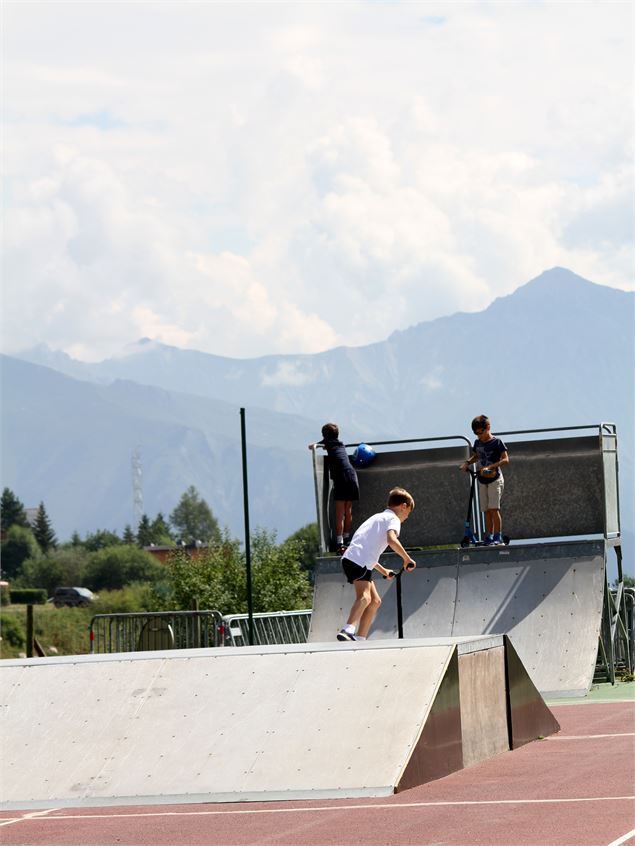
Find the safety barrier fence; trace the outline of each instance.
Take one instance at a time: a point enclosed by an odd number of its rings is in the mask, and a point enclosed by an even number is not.
[[[635,648],[635,630],[634,626],[635,608],[635,588],[626,587],[621,589],[611,590],[605,600],[602,624],[603,634],[600,638],[594,681],[614,681],[616,672],[631,670]],[[620,614],[621,607],[625,611]],[[612,648],[612,656],[608,654]]]
[[[104,653],[207,647],[241,646],[250,644],[248,614],[223,615],[213,611],[192,611],[94,615],[90,625],[90,653]],[[311,608],[297,611],[253,614],[253,645],[263,645],[302,643],[307,642],[311,618]],[[621,597],[619,591],[610,591],[612,608],[605,608],[603,623],[604,627],[618,624],[613,638],[614,654],[613,667],[629,669],[635,649],[635,588],[624,588]],[[595,680],[612,680],[609,663],[604,652],[603,639],[600,637]],[[625,625],[615,615],[621,599],[626,608]]]
[[[311,609],[290,612],[281,612],[273,614],[259,613],[253,615],[253,645],[300,643],[305,643],[308,637],[311,615]],[[242,615],[225,616],[223,620],[225,624],[225,641],[227,645],[240,646],[249,644],[249,621],[247,613]]]
[[[249,618],[247,614],[222,615],[216,610],[153,612],[118,614],[100,614],[93,617],[89,626],[90,652],[94,654],[170,649],[180,649],[247,645],[250,641],[249,634]],[[262,613],[253,615],[253,645],[296,643],[307,642],[311,609],[290,612]]]

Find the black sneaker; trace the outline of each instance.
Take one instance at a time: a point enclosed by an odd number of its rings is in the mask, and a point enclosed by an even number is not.
[[[357,639],[355,635],[345,631],[344,628],[338,632],[337,637],[338,641],[356,641]]]

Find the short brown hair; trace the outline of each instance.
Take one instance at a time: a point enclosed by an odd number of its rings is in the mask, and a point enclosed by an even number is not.
[[[321,432],[322,432],[323,438],[327,439],[334,438],[338,438],[339,434],[339,428],[337,424],[332,422],[330,422],[323,425]]]
[[[472,431],[476,434],[478,429],[486,429],[488,424],[490,423],[489,418],[485,415],[479,415],[473,419],[471,425]]]
[[[388,507],[392,507],[404,504],[409,505],[411,510],[413,510],[415,506],[414,499],[410,493],[402,488],[398,487],[393,489],[389,492],[388,501]]]

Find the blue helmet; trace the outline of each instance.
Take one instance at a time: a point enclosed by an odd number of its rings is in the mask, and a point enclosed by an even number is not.
[[[370,446],[364,443],[360,443],[354,451],[352,458],[352,462],[355,467],[362,468],[370,465],[376,456],[375,450]]]

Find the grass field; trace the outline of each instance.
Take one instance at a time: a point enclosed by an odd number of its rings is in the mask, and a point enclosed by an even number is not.
[[[56,609],[52,604],[34,606],[34,627],[35,635],[46,655],[65,655],[84,654],[90,652],[89,629],[90,621],[95,612],[93,609],[73,608]],[[26,605],[9,605],[2,608],[0,615],[0,658],[17,658],[26,656]]]

